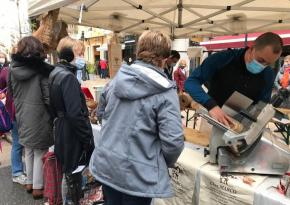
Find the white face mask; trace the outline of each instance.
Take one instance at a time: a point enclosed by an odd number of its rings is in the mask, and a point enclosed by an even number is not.
[[[0,58],[0,64],[4,64],[5,62],[5,58]]]

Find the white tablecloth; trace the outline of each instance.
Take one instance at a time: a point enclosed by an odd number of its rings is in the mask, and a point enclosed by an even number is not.
[[[93,133],[95,146],[96,146],[96,142],[99,137],[100,137],[100,133],[101,127],[100,125],[92,124],[91,123]]]
[[[278,193],[275,188],[279,182],[279,178],[259,175],[247,175],[245,176],[250,177],[256,181],[251,185],[245,184],[243,181],[245,175],[234,174],[230,174],[226,176],[221,176],[216,165],[212,165],[208,163],[208,158],[204,158],[203,153],[203,148],[198,146],[186,143],[186,147],[179,158],[177,163],[177,167],[170,171],[172,178],[172,182],[175,193],[175,197],[167,199],[154,199],[154,205],[253,205],[290,205],[290,199]]]

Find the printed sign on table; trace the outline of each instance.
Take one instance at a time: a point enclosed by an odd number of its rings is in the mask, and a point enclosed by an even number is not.
[[[208,164],[201,168],[200,175],[200,186],[199,201],[199,205],[252,205],[254,201],[254,193],[256,188],[265,180],[266,176],[252,175],[239,175],[235,174],[235,175],[228,174],[223,177],[217,169],[219,167]]]

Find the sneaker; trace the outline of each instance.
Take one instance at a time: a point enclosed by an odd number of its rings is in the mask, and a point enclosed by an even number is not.
[[[27,178],[23,173],[22,175],[15,177],[12,178],[12,181],[15,183],[22,184],[20,185],[25,185],[27,180]]]

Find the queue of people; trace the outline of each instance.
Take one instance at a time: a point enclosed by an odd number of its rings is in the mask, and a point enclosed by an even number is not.
[[[8,89],[6,95],[6,108],[13,123],[12,132],[12,181],[26,186],[26,191],[36,199],[42,198],[44,186],[43,177],[43,157],[53,145],[55,156],[61,166],[62,180],[62,204],[79,204],[82,182],[81,172],[73,173],[79,165],[88,165],[94,178],[102,184],[106,205],[150,205],[153,198],[161,198],[174,196],[167,168],[173,167],[184,147],[183,130],[179,106],[178,93],[187,91],[193,99],[205,107],[213,118],[229,127],[232,119],[224,113],[221,107],[233,92],[237,91],[247,96],[255,102],[262,101],[269,103],[275,78],[274,70],[270,67],[281,55],[283,43],[279,36],[271,32],[265,33],[258,37],[252,46],[244,49],[223,51],[210,56],[188,76],[187,64],[177,51],[171,50],[171,39],[166,35],[157,31],[145,31],[140,37],[137,45],[136,60],[129,65],[123,64],[117,74],[106,86],[101,94],[97,114],[98,118],[102,125],[100,136],[94,145],[92,128],[89,119],[85,98],[80,86],[79,72],[84,63],[83,59],[84,49],[82,42],[68,37],[62,38],[57,47],[58,63],[53,66],[46,63],[43,45],[34,36],[25,37],[18,42],[16,51],[12,56],[10,69],[7,65],[7,59],[4,53],[0,53],[0,90]],[[286,57],[283,70],[276,80],[279,86],[284,86],[286,80],[289,85],[289,64]],[[25,149],[25,158],[26,172],[24,173],[22,158],[22,149]],[[208,93],[201,86],[209,81]],[[178,63],[177,69],[173,72],[176,63]]]
[[[19,184],[24,185],[27,192],[32,194],[34,199],[38,199],[43,198],[44,181],[43,170],[43,159],[49,148],[54,144],[54,150],[58,160],[62,166],[63,178],[64,186],[67,191],[63,191],[63,204],[67,204],[76,196],[71,194],[70,186],[76,187],[81,185],[81,178],[72,174],[72,171],[78,167],[79,163],[88,164],[93,148],[92,132],[85,100],[77,78],[78,62],[80,54],[83,50],[80,41],[74,40],[68,37],[61,40],[58,47],[59,61],[57,65],[53,66],[45,62],[46,55],[42,44],[36,37],[29,36],[23,38],[18,42],[15,53],[12,54],[10,66],[9,67],[5,53],[0,53],[0,88],[6,98],[6,109],[13,124],[11,132],[12,138],[11,163],[12,175],[12,181]],[[24,149],[25,169],[22,160],[23,149]]]

